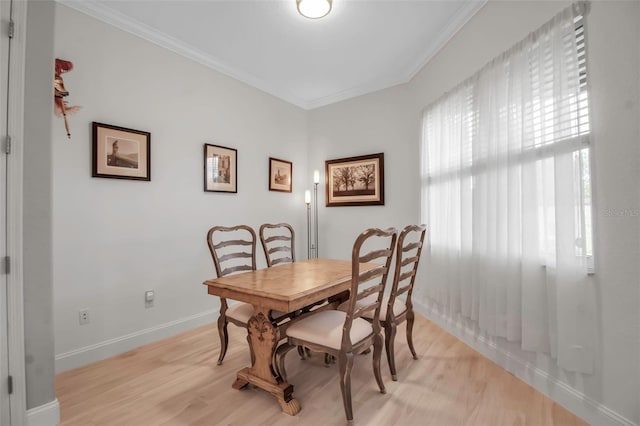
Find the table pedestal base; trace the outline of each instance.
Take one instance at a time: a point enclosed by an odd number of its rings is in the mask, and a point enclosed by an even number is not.
[[[250,383],[274,395],[280,404],[282,411],[290,415],[296,415],[301,409],[299,402],[293,398],[293,386],[281,379],[273,368],[272,361],[280,335],[277,325],[271,322],[269,318],[269,310],[263,307],[256,307],[253,315],[248,322],[248,335],[252,350],[254,354],[253,365],[237,372],[237,378],[233,385],[234,389],[240,389]]]
[[[251,368],[247,367],[237,372],[237,378],[232,387],[236,389],[241,389],[245,387],[250,383],[270,393],[275,396],[279,403],[283,412],[292,416],[298,414],[301,409],[301,405],[293,396],[293,386],[286,382],[274,384],[251,374]]]

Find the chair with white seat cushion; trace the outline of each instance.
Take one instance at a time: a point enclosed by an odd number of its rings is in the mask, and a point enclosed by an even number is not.
[[[415,317],[411,298],[424,240],[426,229],[424,225],[409,225],[402,230],[397,240],[396,259],[391,292],[383,298],[379,319],[385,330],[385,347],[389,366],[393,381],[397,381],[397,374],[394,353],[394,343],[397,326],[406,320],[407,324],[406,334],[408,346],[415,360],[417,356],[412,339],[412,331]],[[404,302],[397,297],[406,293],[406,301]],[[368,312],[364,317],[372,321],[372,317]]]
[[[383,343],[379,315],[382,297],[387,279],[397,236],[396,229],[390,228],[386,230],[368,229],[359,235],[354,244],[352,252],[352,273],[349,302],[344,311],[336,310],[323,310],[292,321],[291,325],[286,329],[287,341],[276,350],[276,366],[281,377],[286,381],[284,361],[286,354],[298,345],[302,345],[315,351],[327,353],[337,358],[339,366],[340,383],[346,417],[350,424],[353,420],[353,414],[351,394],[351,373],[354,356],[368,350],[373,344],[373,368],[375,378],[382,394],[386,392],[380,372],[380,362]],[[361,264],[370,262],[378,264],[373,269],[361,268]],[[372,315],[371,323],[362,317],[368,313]],[[371,303],[361,303],[364,299]]]
[[[207,241],[218,278],[239,272],[256,270],[256,233],[251,227],[244,225],[232,226],[234,227],[214,226],[207,232]],[[233,324],[246,329],[248,320],[253,314],[253,305],[239,302],[229,306],[226,299],[221,297],[220,315],[217,321],[221,347],[217,364],[221,365],[226,354],[228,343],[228,335],[227,326],[229,322]],[[252,361],[254,356],[250,346]]]
[[[208,231],[207,240],[218,278],[236,273],[256,270],[256,243],[257,239],[255,231],[249,225],[238,225],[233,227],[215,226]],[[226,298],[221,297],[220,315],[218,319],[218,330],[220,338],[221,348],[217,364],[221,365],[226,354],[228,343],[228,335],[227,326],[229,322],[243,328],[247,328],[249,319],[254,315],[254,305],[242,302],[238,302],[232,305],[228,305]],[[277,323],[289,318],[294,315],[272,310],[270,314],[272,322]],[[249,344],[252,366],[254,362],[254,355],[249,336],[246,337]]]
[[[292,226],[286,223],[270,224],[266,223],[261,225],[259,229],[259,235],[261,243],[265,256],[267,267],[271,267],[283,264],[295,262],[295,232]],[[310,355],[301,345],[298,349],[301,360]],[[302,311],[307,311],[316,304],[308,308]],[[273,314],[285,315],[282,313],[278,312]],[[297,313],[292,314],[294,317]]]

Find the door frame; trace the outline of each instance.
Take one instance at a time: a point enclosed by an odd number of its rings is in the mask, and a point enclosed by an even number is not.
[[[10,420],[12,425],[26,425],[26,390],[24,342],[23,291],[23,150],[24,108],[24,84],[27,12],[27,0],[11,0],[11,17],[14,24],[14,32],[10,46],[8,108],[9,113],[7,123],[8,134],[12,136],[12,148],[7,160],[7,228],[6,232],[7,244],[7,254],[11,260],[11,270],[7,277],[8,351],[9,356],[8,369],[13,381],[13,393],[9,396],[11,413]]]

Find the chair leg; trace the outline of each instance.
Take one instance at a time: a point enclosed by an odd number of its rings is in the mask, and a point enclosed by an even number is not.
[[[374,345],[373,354],[373,365],[374,375],[378,384],[381,393],[385,394],[386,390],[382,379],[380,367],[381,361],[383,342],[381,334],[375,334],[373,340],[373,347]]]
[[[305,360],[306,358],[306,349],[304,346],[300,345],[297,348],[297,350],[301,360]]]
[[[346,417],[349,424],[352,424],[353,420],[353,416],[351,392],[351,372],[353,365],[353,353],[340,353],[338,360],[340,376],[340,383]]]
[[[412,333],[415,317],[413,310],[412,310],[407,313],[407,327],[406,332],[408,345],[415,361],[418,359],[414,346],[412,337]]]
[[[328,353],[325,353],[324,356],[324,364],[326,368],[329,368],[331,364],[335,363],[335,357],[332,355]]]
[[[288,343],[284,343],[276,349],[274,361],[274,365],[277,373],[284,382],[287,382],[286,372],[284,363],[285,361],[286,354],[295,347]]]
[[[222,365],[223,360],[226,354],[228,343],[228,334],[227,327],[228,323],[226,319],[226,316],[221,314],[218,319],[218,323],[217,323],[220,341],[220,354],[216,365]]]
[[[392,381],[397,381],[397,374],[395,362],[394,349],[394,344],[396,332],[396,326],[394,322],[389,324],[385,323],[385,344],[386,354],[390,371],[392,376]]]

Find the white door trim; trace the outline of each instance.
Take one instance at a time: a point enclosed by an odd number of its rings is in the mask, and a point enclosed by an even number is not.
[[[12,0],[12,19],[14,23],[14,33],[11,43],[9,70],[9,96],[8,103],[10,112],[7,123],[9,134],[12,138],[12,149],[8,159],[7,201],[8,205],[7,218],[8,227],[7,231],[8,255],[11,259],[11,272],[8,276],[8,294],[7,298],[8,320],[9,372],[13,380],[13,392],[10,397],[11,417],[11,425],[24,425],[26,420],[26,399],[24,345],[23,290],[23,151],[24,115],[24,85],[27,9],[27,0]]]

